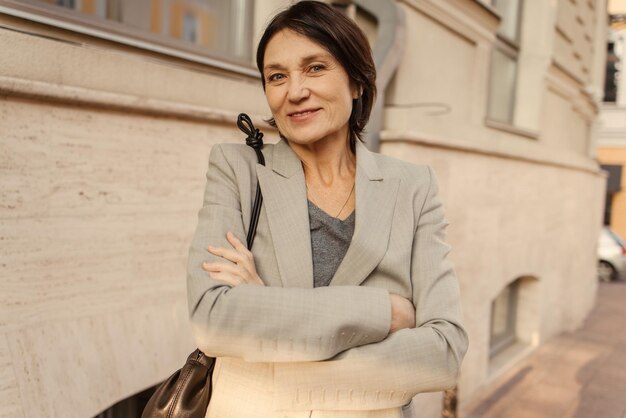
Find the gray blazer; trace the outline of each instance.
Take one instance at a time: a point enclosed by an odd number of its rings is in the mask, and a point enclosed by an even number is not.
[[[453,387],[468,343],[462,324],[458,283],[448,256],[450,248],[445,242],[446,222],[432,169],[373,153],[358,142],[356,150],[356,217],[354,234],[347,253],[328,287],[314,288],[311,246],[305,181],[301,161],[283,139],[275,145],[264,145],[266,167],[257,164],[254,151],[245,145],[225,144],[213,146],[210,157],[204,201],[188,260],[188,299],[193,333],[199,349],[219,359],[214,375],[214,390],[207,417],[284,417],[288,416],[401,418],[414,394]],[[229,247],[224,234],[229,230],[245,242],[258,177],[264,199],[252,252],[258,272],[267,286],[240,285],[234,288],[209,278],[200,263],[217,259],[205,250],[208,245]],[[388,336],[391,314],[389,291],[414,301],[417,328],[405,329]]]

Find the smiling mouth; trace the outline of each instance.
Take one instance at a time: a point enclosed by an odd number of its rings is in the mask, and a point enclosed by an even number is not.
[[[293,117],[296,118],[301,117],[305,117],[314,113],[318,111],[320,109],[308,109],[299,112],[295,112],[288,114],[289,117]]]

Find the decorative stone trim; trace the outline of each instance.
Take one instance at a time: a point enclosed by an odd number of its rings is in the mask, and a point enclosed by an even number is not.
[[[101,91],[80,87],[61,85],[38,81],[20,79],[11,77],[0,76],[0,98],[11,97],[19,97],[67,104],[77,106],[89,106],[98,108],[178,118],[186,120],[196,120],[214,123],[231,123],[237,118],[238,113],[232,111],[171,101],[141,97],[133,95]],[[263,121],[264,117],[257,115],[251,115],[254,124],[262,126],[266,129],[273,129]]]
[[[497,149],[489,144],[479,142],[461,141],[450,138],[436,137],[418,132],[383,130],[381,133],[381,141],[383,144],[388,143],[395,143],[399,142],[418,145],[497,157],[520,161],[524,161],[542,165],[553,166],[566,169],[585,172],[599,176],[603,175],[596,162],[589,158],[576,155],[563,155],[563,153],[557,155],[535,152],[522,152],[518,149],[513,149],[509,150],[505,148]]]

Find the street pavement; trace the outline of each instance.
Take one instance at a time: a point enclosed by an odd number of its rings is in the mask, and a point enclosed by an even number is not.
[[[498,380],[495,386],[473,403],[465,413],[460,414],[460,418],[626,418],[626,281],[599,284],[597,303],[581,328],[574,332],[564,334],[547,342]]]

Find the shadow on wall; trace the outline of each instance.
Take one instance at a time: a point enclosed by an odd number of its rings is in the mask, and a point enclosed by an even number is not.
[[[141,415],[148,401],[156,389],[157,385],[156,385],[136,394],[131,396],[115,404],[106,410],[95,416],[94,418],[141,418]]]

